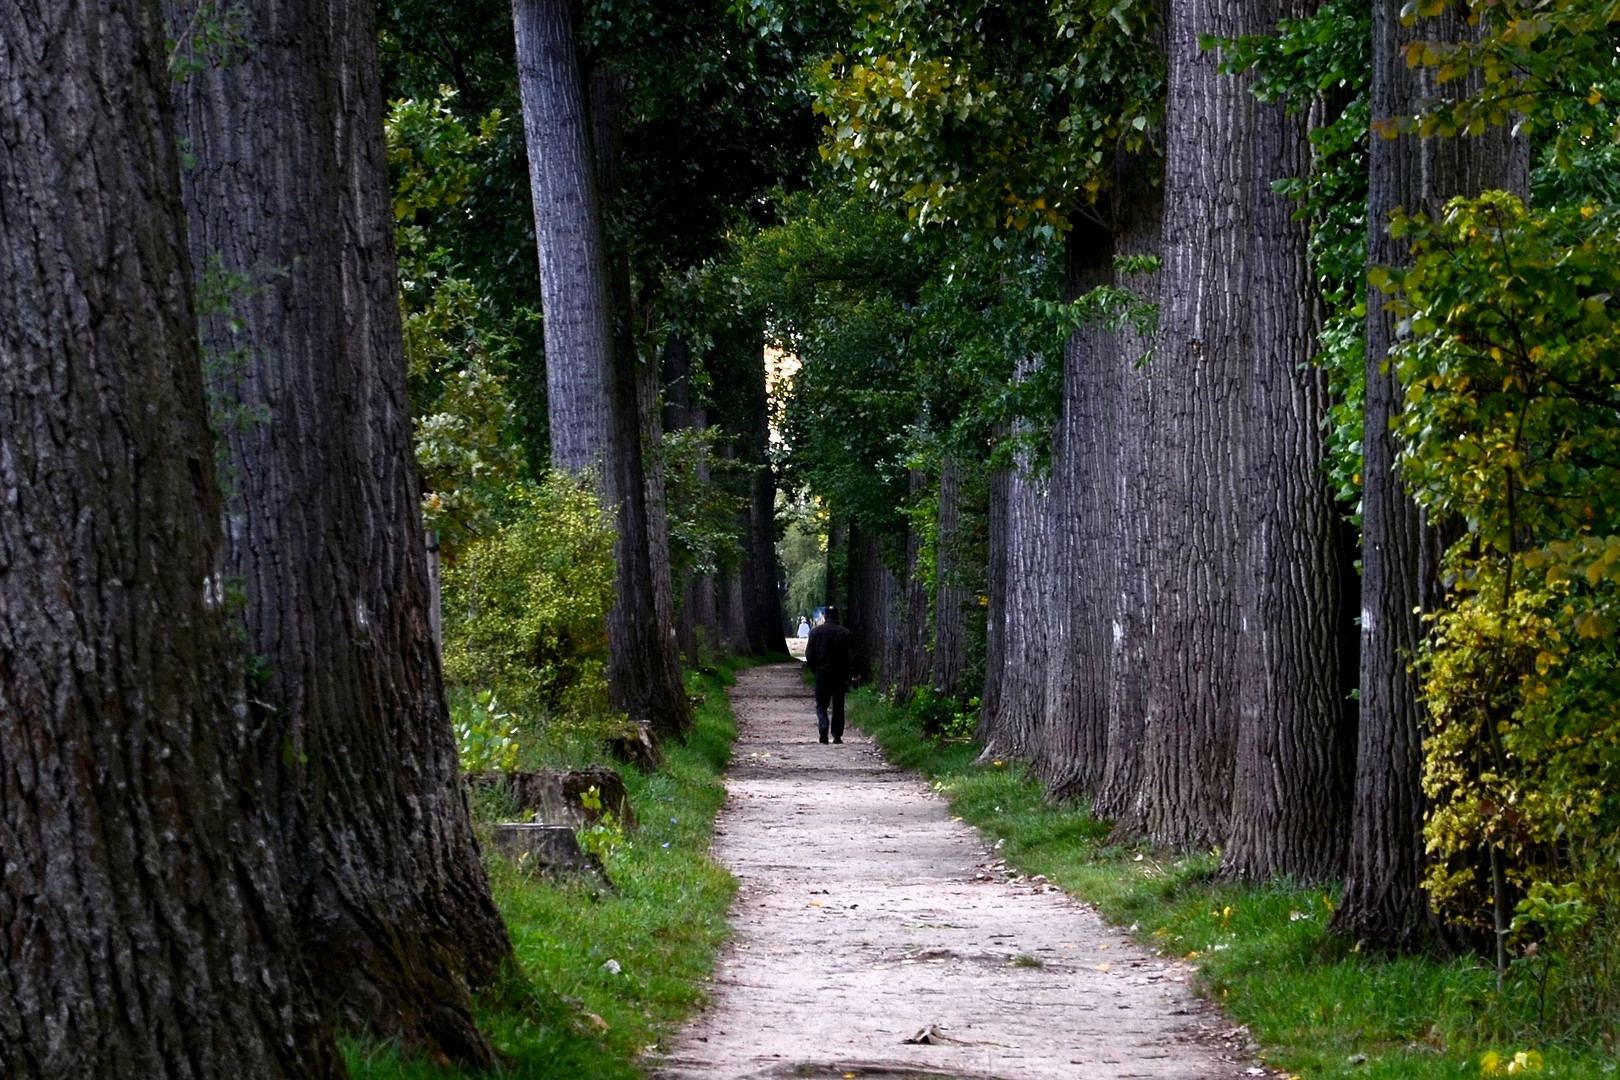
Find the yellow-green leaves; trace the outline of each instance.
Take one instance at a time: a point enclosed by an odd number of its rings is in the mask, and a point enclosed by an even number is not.
[[[943,221],[984,233],[1033,231],[1054,238],[1111,183],[1114,153],[1149,149],[1148,136],[1161,110],[1162,61],[1149,36],[1157,9],[1145,0],[1060,0],[1056,3],[946,4],[933,0],[870,0],[858,47],[824,61],[815,72],[816,111],[827,121],[821,159],[850,175],[861,189],[902,209],[920,224]]]
[[[444,665],[447,682],[473,693],[490,695],[484,709],[493,717],[509,717],[512,725],[532,728],[544,724],[580,724],[609,717],[605,676],[607,614],[613,599],[612,525],[588,487],[569,477],[556,474],[540,484],[519,484],[510,489],[496,526],[468,543],[444,574]]]
[[[1406,394],[1398,426],[1409,487],[1433,517],[1467,526],[1445,561],[1446,604],[1435,615],[1421,664],[1432,729],[1426,748],[1424,784],[1431,806],[1424,834],[1431,864],[1426,883],[1437,908],[1454,921],[1490,931],[1495,895],[1483,866],[1494,856],[1514,899],[1573,886],[1612,905],[1620,896],[1620,618],[1620,341],[1606,310],[1620,280],[1620,241],[1609,214],[1585,203],[1532,212],[1513,196],[1495,193],[1450,203],[1438,222],[1415,216],[1400,223],[1414,255],[1410,269],[1375,278],[1400,316],[1404,335],[1392,358]],[[1494,1060],[1486,1075],[1535,1071],[1522,1054]],[[1527,914],[1520,927],[1545,944],[1550,931]]]

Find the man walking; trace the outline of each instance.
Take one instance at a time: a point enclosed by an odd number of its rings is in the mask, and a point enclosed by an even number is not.
[[[849,679],[853,638],[852,632],[840,624],[838,609],[830,604],[825,611],[824,621],[810,632],[806,649],[806,661],[815,678],[815,699],[820,741],[823,745],[829,741],[829,728],[832,742],[841,744],[844,727],[845,696]]]

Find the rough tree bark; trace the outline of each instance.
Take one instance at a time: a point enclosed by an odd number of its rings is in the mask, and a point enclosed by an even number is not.
[[[1275,180],[1304,176],[1310,168],[1309,113],[1257,102],[1253,124],[1253,168],[1247,258],[1249,304],[1246,443],[1245,568],[1240,594],[1244,643],[1240,656],[1239,734],[1231,829],[1223,860],[1225,873],[1258,879],[1287,875],[1303,881],[1327,881],[1342,873],[1353,774],[1354,728],[1338,669],[1342,603],[1337,548],[1339,515],[1327,479],[1322,432],[1328,406],[1326,372],[1312,363],[1317,347],[1319,308],[1307,256],[1308,224],[1296,218],[1295,200],[1271,190]],[[1270,0],[1256,5],[1265,23],[1310,16],[1318,0]]]
[[[1377,288],[1368,295],[1366,398],[1364,423],[1360,718],[1349,870],[1343,899],[1333,927],[1378,948],[1413,945],[1431,932],[1432,922],[1421,882],[1424,866],[1422,828],[1424,805],[1420,781],[1425,720],[1415,676],[1407,669],[1423,633],[1417,609],[1436,598],[1424,579],[1437,577],[1425,556],[1425,528],[1396,471],[1398,447],[1388,425],[1401,409],[1401,389],[1393,372],[1383,370],[1394,335],[1394,320]],[[1370,150],[1369,258],[1372,265],[1398,265],[1406,259],[1406,244],[1388,232],[1389,215],[1398,209],[1436,213],[1448,198],[1498,187],[1523,192],[1527,186],[1528,145],[1501,128],[1476,138],[1373,137]],[[1433,68],[1407,66],[1404,47],[1417,40],[1456,41],[1481,31],[1453,9],[1405,28],[1397,0],[1379,0],[1374,7],[1373,118],[1377,126],[1415,113],[1425,100],[1466,93],[1469,80],[1437,84]]]
[[[228,450],[227,574],[243,583],[246,634],[264,674],[253,696],[278,736],[261,763],[275,781],[284,872],[311,972],[326,1005],[353,1025],[482,1065],[495,1055],[471,1018],[467,987],[489,982],[511,950],[472,835],[431,627],[431,604],[405,377],[371,7],[353,0],[276,0],[256,6],[246,33],[254,48],[191,76],[178,89],[182,127],[196,164],[183,175],[193,259],[208,279],[237,274],[250,285],[234,293],[214,279],[203,287],[221,294],[201,320],[205,364]],[[176,25],[193,17],[192,5],[175,6]]]
[[[1019,459],[1009,479],[1007,501],[1005,601],[1001,672],[996,712],[990,722],[984,754],[1028,758],[1036,751],[1046,706],[1047,621],[1051,614],[1048,603],[1050,588],[1048,554],[1053,515],[1048,478],[1037,474],[1027,459]]]
[[[298,947],[278,870],[271,809],[257,770],[255,730],[245,711],[242,654],[229,629],[217,483],[202,380],[161,14],[156,0],[23,0],[0,9],[0,143],[0,457],[0,946],[0,1073],[39,1079],[341,1077],[344,1068],[299,970]]]
[[[1200,34],[1235,36],[1266,31],[1247,0],[1171,0],[1166,31],[1168,73],[1161,323],[1155,355],[1155,432],[1151,477],[1155,492],[1152,675],[1143,747],[1142,810],[1148,836],[1167,845],[1208,847],[1225,841],[1236,739],[1240,636],[1236,598],[1241,569],[1239,538],[1242,461],[1245,214],[1249,187],[1253,100],[1244,82],[1218,74],[1216,53],[1199,48]]]
[[[647,561],[652,583],[652,596],[664,672],[679,683],[680,659],[676,635],[666,490],[662,456],[663,431],[660,404],[660,368],[655,359],[642,360],[636,333],[640,322],[630,264],[629,238],[623,228],[622,129],[627,87],[625,77],[612,66],[595,65],[589,75],[589,107],[597,179],[605,221],[614,332],[613,358],[622,379],[624,368],[630,369],[639,429],[631,452],[640,459],[645,505]],[[689,725],[690,715],[671,733],[683,733]],[[685,694],[679,686],[672,693]]]
[[[1106,766],[1113,574],[1116,554],[1110,508],[1118,433],[1115,424],[1119,381],[1115,336],[1099,326],[1086,326],[1072,332],[1065,346],[1063,406],[1053,450],[1053,506],[1046,706],[1036,770],[1051,797],[1067,801],[1096,795]],[[1082,218],[1066,238],[1067,298],[1072,301],[1113,280],[1112,232],[1093,220]]]
[[[741,656],[754,654],[755,650],[748,636],[747,602],[749,591],[746,585],[743,567],[740,562],[724,569],[719,579],[718,600],[721,638],[727,648],[732,654]]]
[[[642,455],[635,356],[615,336],[613,300],[592,145],[592,130],[571,4],[564,0],[512,0],[517,54],[539,254],[547,364],[548,405],[554,466],[578,474],[593,470],[603,502],[615,516],[616,602],[610,614],[608,676],[612,705],[661,737],[679,736],[690,726],[691,712],[674,660],[675,651],[661,619],[651,558],[651,539]]]
[[[1104,771],[1094,803],[1094,813],[1114,822],[1121,836],[1142,832],[1140,793],[1142,742],[1152,670],[1148,659],[1151,636],[1155,495],[1149,481],[1150,450],[1156,433],[1153,393],[1155,365],[1144,362],[1154,344],[1150,336],[1126,327],[1111,335],[1118,390],[1116,459],[1103,509],[1112,518],[1109,538],[1114,550],[1108,630],[1110,643],[1106,756]],[[1124,155],[1117,164],[1113,198],[1115,250],[1121,257],[1159,254],[1163,205],[1162,188],[1149,174],[1146,160]],[[1116,283],[1151,303],[1159,300],[1159,276],[1116,273]]]
[[[664,430],[661,391],[660,364],[649,361],[638,364],[637,397],[643,446],[652,451],[645,464],[645,483],[649,536],[649,559],[654,585],[654,600],[660,628],[668,640],[665,647],[676,654],[666,659],[669,665],[679,667],[679,642],[669,535],[667,487],[663,459]]]
[[[748,586],[747,567],[749,556],[746,551],[722,568],[718,583],[719,628],[726,649],[735,655],[749,655],[755,651],[749,636],[748,602],[751,592]],[[737,526],[746,550],[751,532],[751,498],[748,509],[737,515]],[[729,440],[720,445],[721,455],[728,461],[735,460],[736,450]]]
[[[961,692],[968,665],[969,632],[968,621],[974,593],[963,584],[967,570],[960,551],[966,546],[962,466],[948,455],[942,460],[937,519],[938,535],[935,572],[936,585],[933,643],[930,678],[934,688],[947,697],[955,697]]]
[[[1009,511],[1012,471],[1006,468],[997,468],[992,471],[989,482],[986,637],[985,676],[976,731],[976,738],[988,748],[994,744],[999,722],[1005,677],[1009,554],[1008,549]],[[829,536],[829,567],[832,548]]]
[[[886,670],[886,690],[900,698],[908,698],[928,680],[930,668],[928,650],[930,625],[928,588],[922,573],[922,535],[908,522],[905,535],[903,572],[900,579],[893,634],[896,647],[894,661]],[[908,479],[910,496],[915,499],[926,490],[928,477],[921,469],[911,469]]]
[[[852,679],[880,685],[885,673],[885,654],[892,632],[890,609],[893,603],[894,582],[882,559],[882,536],[851,521],[845,531],[847,562],[842,608],[843,622],[853,633]]]

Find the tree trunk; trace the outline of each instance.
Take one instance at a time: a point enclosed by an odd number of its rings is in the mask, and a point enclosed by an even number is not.
[[[1147,834],[1158,843],[1205,848],[1224,842],[1229,814],[1237,722],[1239,628],[1237,595],[1241,571],[1239,536],[1242,475],[1246,206],[1249,201],[1252,100],[1244,81],[1218,74],[1216,53],[1199,48],[1199,34],[1230,36],[1266,32],[1246,0],[1171,0],[1167,24],[1168,90],[1161,323],[1154,357],[1156,422],[1151,479],[1158,502],[1154,525],[1153,671],[1144,736],[1142,806]]]
[[[105,1080],[124,1077],[342,1077],[344,1068],[299,970],[296,939],[278,870],[273,816],[257,770],[257,735],[246,714],[241,652],[229,630],[218,490],[205,400],[171,110],[165,34],[158,3],[133,0],[22,2],[0,9],[0,83],[7,105],[0,113],[0,385],[0,809],[0,1071],[8,1077]]]
[[[667,489],[663,457],[664,426],[662,412],[660,366],[655,360],[638,363],[637,397],[643,446],[652,452],[646,460],[645,479],[646,500],[649,528],[649,559],[654,585],[654,600],[661,632],[666,639],[666,650],[677,654],[666,659],[668,664],[679,668],[679,643],[669,536]]]
[[[563,0],[513,0],[513,11],[545,317],[548,400],[554,466],[577,474],[593,470],[605,505],[615,518],[616,601],[609,618],[608,682],[613,706],[662,737],[678,736],[690,726],[691,714],[669,636],[660,620],[642,456],[635,353],[615,331],[613,300],[591,141],[592,133],[570,4]]]
[[[1348,878],[1333,927],[1379,948],[1411,945],[1430,933],[1433,923],[1421,884],[1424,868],[1422,826],[1425,807],[1420,780],[1426,720],[1410,663],[1423,634],[1418,609],[1436,593],[1424,584],[1426,565],[1422,521],[1398,474],[1398,445],[1389,425],[1401,410],[1401,388],[1393,371],[1383,370],[1394,338],[1394,321],[1378,289],[1369,289],[1363,463],[1363,529],[1359,735]],[[1406,244],[1389,233],[1389,217],[1396,209],[1437,213],[1449,197],[1495,188],[1525,191],[1528,168],[1528,146],[1502,128],[1476,138],[1372,138],[1370,147],[1369,256],[1372,265],[1401,265],[1407,258]],[[1382,0],[1374,6],[1373,122],[1412,115],[1422,101],[1468,93],[1470,79],[1438,84],[1432,68],[1409,68],[1402,49],[1416,40],[1458,41],[1478,32],[1454,11],[1404,27],[1396,0]]]
[[[1150,656],[1153,585],[1153,534],[1157,501],[1149,480],[1150,451],[1156,436],[1153,365],[1144,362],[1155,343],[1148,335],[1126,328],[1111,335],[1117,388],[1116,457],[1108,491],[1103,494],[1105,539],[1114,549],[1107,629],[1110,639],[1108,670],[1105,766],[1093,804],[1096,816],[1114,821],[1120,835],[1138,835],[1143,829],[1140,794],[1142,744],[1152,672]],[[1163,191],[1146,176],[1146,162],[1125,157],[1118,163],[1115,196],[1115,249],[1122,256],[1157,254],[1160,250]],[[1159,301],[1159,275],[1117,275],[1116,283],[1149,302]]]
[[[681,646],[691,663],[698,664],[707,651],[719,648],[720,640],[716,603],[716,584],[714,575],[688,570],[682,574],[680,610],[677,615],[677,630]],[[665,428],[670,431],[701,430],[708,426],[706,410],[694,402],[691,390],[691,361],[689,345],[683,337],[671,335],[665,346],[663,356],[663,378],[665,386]],[[705,453],[699,456],[695,466],[697,482],[705,486],[711,481],[708,459]]]
[[[973,601],[973,591],[965,585],[970,567],[964,565],[963,552],[969,545],[965,515],[962,467],[949,455],[942,460],[937,519],[936,586],[931,679],[934,689],[952,699],[961,694],[968,666],[970,605]]]
[[[1006,668],[1007,639],[1010,506],[1012,471],[1004,467],[992,470],[989,485],[985,674],[976,735],[988,750],[994,746],[999,727]],[[831,542],[829,542],[829,566],[831,566]]]
[[[852,522],[847,528],[848,557],[845,602],[843,606],[843,622],[854,634],[851,674],[854,679],[881,686],[886,674],[885,661],[892,630],[890,608],[893,601],[892,575],[882,563],[882,536]]]
[[[1053,515],[1047,478],[1036,475],[1028,460],[1020,460],[1009,481],[1008,506],[1005,631],[1002,671],[997,710],[986,751],[999,756],[1029,757],[1036,752],[1045,712],[1049,606],[1048,551]]]
[[[718,583],[719,626],[721,638],[727,650],[738,656],[751,655],[755,651],[749,635],[748,601],[751,594],[745,574],[747,558],[746,553],[743,557],[722,568]],[[743,537],[749,536],[750,514],[738,515],[738,526]],[[725,457],[730,458],[734,456],[730,446],[722,447]]]
[[[1065,345],[1063,407],[1053,451],[1053,520],[1050,570],[1045,729],[1041,738],[1039,774],[1050,796],[1065,801],[1094,796],[1101,782],[1106,765],[1109,671],[1115,549],[1109,508],[1118,435],[1115,425],[1119,381],[1115,336],[1099,326],[1076,328]],[[1080,220],[1066,238],[1067,299],[1074,300],[1113,280],[1113,236],[1096,222]]]
[[[887,670],[889,691],[899,699],[907,699],[929,679],[928,645],[930,632],[928,587],[922,573],[922,537],[916,528],[908,522],[905,537],[904,564],[895,599],[893,633],[895,644],[895,663]],[[910,496],[915,499],[926,491],[928,478],[922,470],[911,469],[908,478]]]
[[[661,735],[682,735],[690,726],[690,713],[680,673],[680,655],[675,633],[675,613],[669,542],[666,487],[663,469],[659,365],[654,358],[642,358],[637,331],[640,322],[630,264],[629,237],[624,222],[621,138],[626,81],[616,69],[599,65],[589,73],[589,107],[597,179],[606,220],[606,231],[614,329],[613,360],[620,381],[627,377],[634,394],[637,428],[633,438],[621,429],[619,453],[625,455],[627,472],[641,472],[645,519],[646,553],[636,549],[627,553],[630,559],[646,561],[651,580],[651,597],[660,656],[652,666],[653,676],[674,684],[660,688],[661,700],[678,701],[683,718],[668,718]]]
[[[253,699],[267,704],[259,720],[278,732],[261,763],[276,778],[282,865],[311,973],[326,1005],[351,1025],[485,1066],[496,1059],[471,1017],[467,986],[489,983],[511,951],[473,838],[432,635],[427,559],[407,397],[371,7],[347,0],[280,0],[255,7],[250,51],[197,73],[180,86],[181,123],[197,165],[183,176],[193,256],[214,296],[201,319],[205,363],[228,451],[227,575],[243,583],[246,636],[264,671]],[[238,275],[247,287],[221,290],[220,275]],[[186,25],[194,11],[187,4],[174,9],[176,25]]]
[[[842,610],[847,608],[848,588],[848,522],[831,515],[828,520],[826,575],[823,603],[838,606]]]
[[[1328,405],[1326,372],[1314,365],[1320,312],[1307,256],[1308,224],[1297,218],[1295,199],[1272,191],[1273,181],[1307,175],[1311,163],[1307,113],[1278,103],[1255,105],[1248,263],[1247,499],[1244,520],[1246,570],[1240,596],[1245,645],[1240,654],[1239,734],[1231,829],[1222,867],[1227,874],[1263,880],[1281,875],[1312,883],[1333,879],[1342,872],[1353,774],[1354,732],[1338,669],[1342,608],[1337,546],[1339,514],[1326,478],[1323,427]],[[1269,0],[1259,6],[1264,23],[1310,16],[1317,0]]]
[[[753,434],[759,459],[751,484],[750,545],[752,560],[755,568],[753,606],[758,627],[762,653],[786,654],[787,647],[776,545],[776,482],[770,458],[770,413],[762,350],[761,357],[753,366],[758,378]]]
[[[757,326],[740,335],[742,346],[733,359],[742,363],[735,375],[743,385],[737,401],[742,413],[735,421],[741,429],[736,435],[737,456],[750,465],[742,534],[746,553],[742,576],[746,592],[745,613],[751,650],[758,655],[787,652],[776,549],[775,516],[776,485],[770,459],[770,411],[764,359],[763,329]]]
[[[754,591],[751,605],[758,630],[759,650],[761,654],[786,654],[787,648],[776,548],[775,521],[776,487],[772,466],[767,462],[755,469],[750,490],[750,545],[752,558]]]

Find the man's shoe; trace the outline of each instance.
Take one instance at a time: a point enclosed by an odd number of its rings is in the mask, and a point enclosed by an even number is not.
[[[831,741],[835,744],[842,744],[842,737],[836,737]]]
[[[819,738],[820,743],[825,744],[829,742],[828,736],[825,734],[821,734]]]

